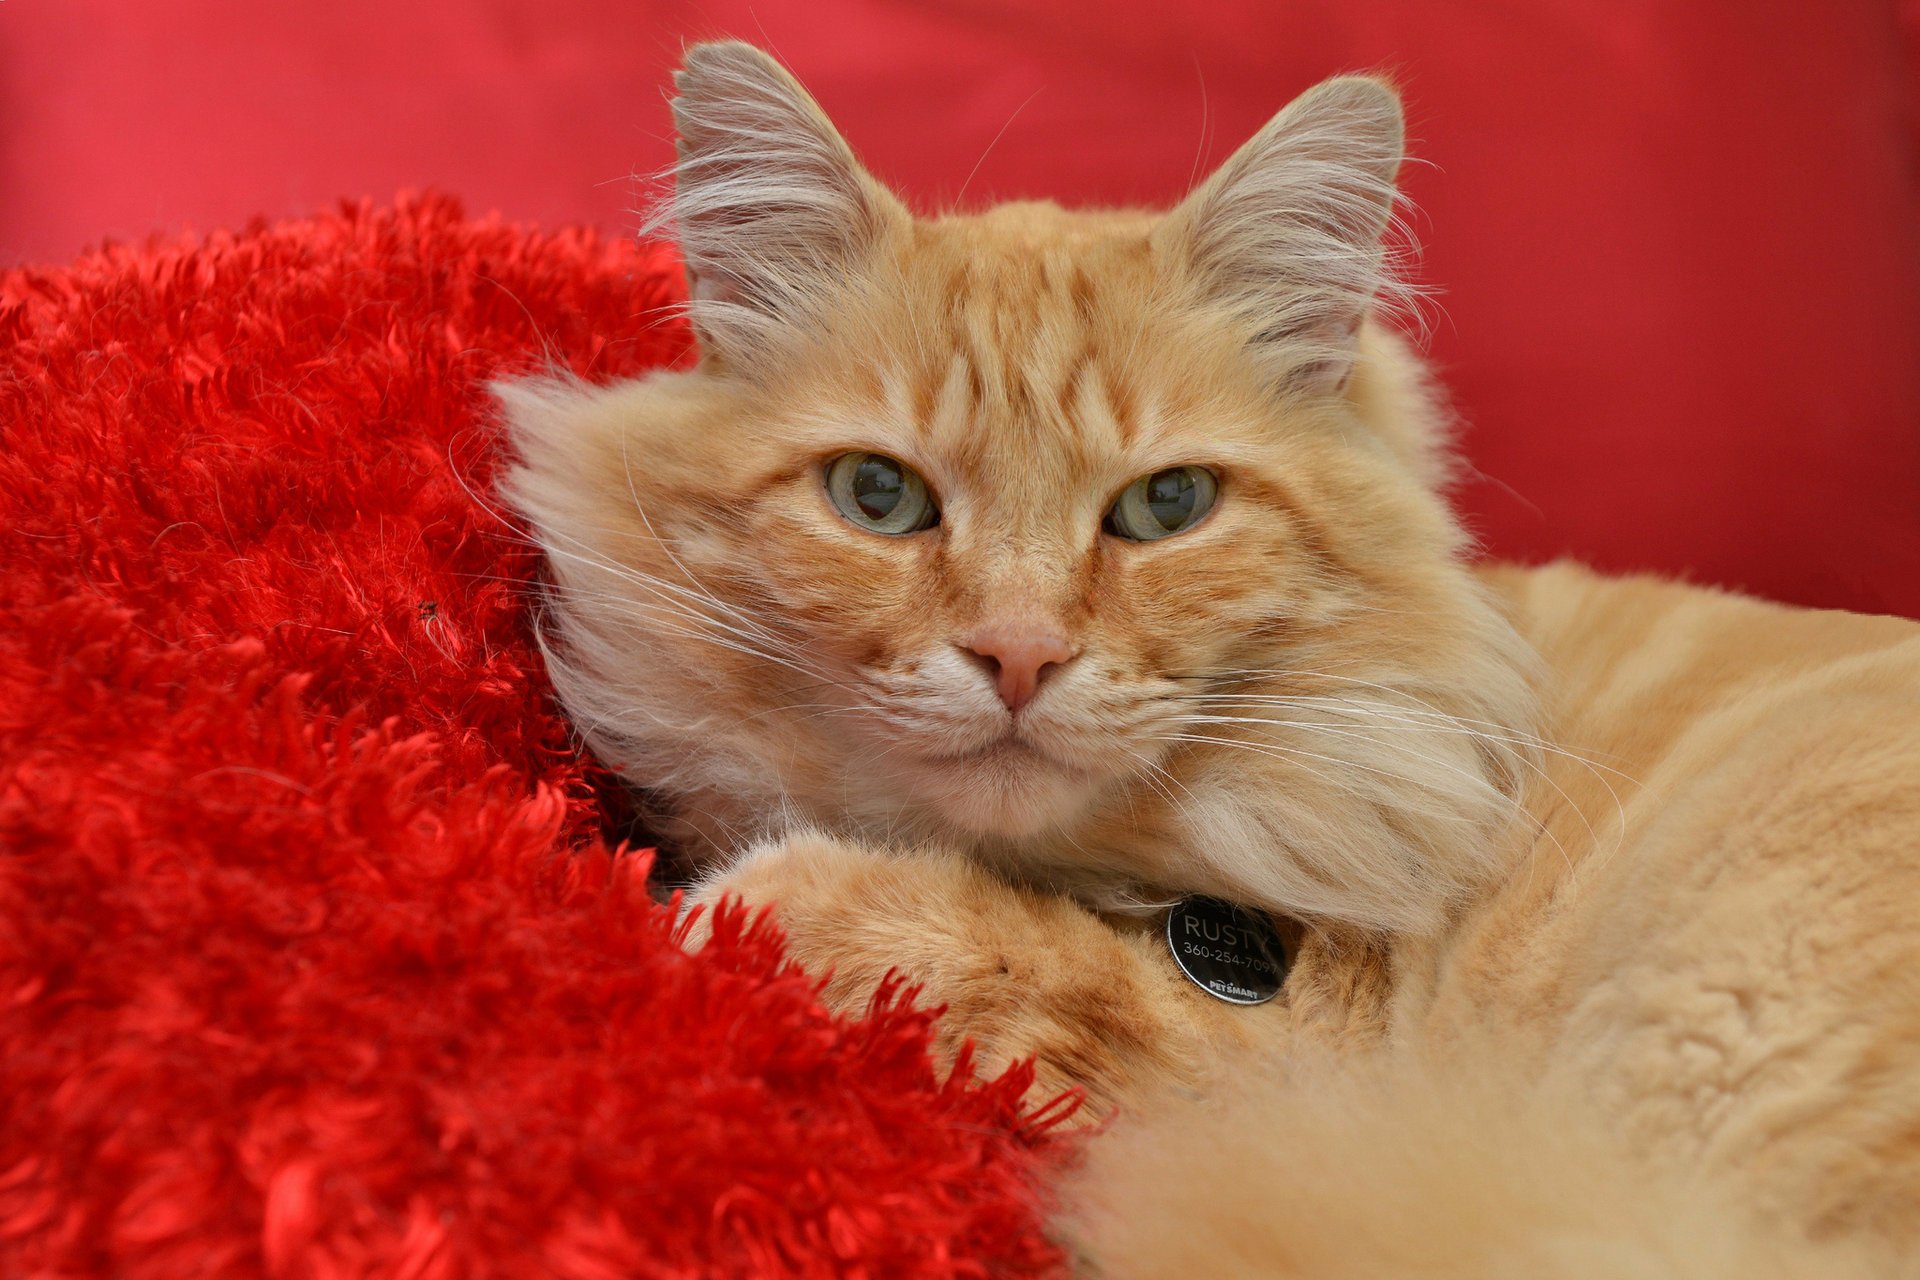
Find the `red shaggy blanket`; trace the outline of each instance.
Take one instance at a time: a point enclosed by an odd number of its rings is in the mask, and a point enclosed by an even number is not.
[[[658,318],[678,279],[662,256],[577,233],[532,235],[427,199],[147,250],[107,249],[64,269],[0,274],[0,1234],[5,1276],[564,1277],[1036,1275],[1061,1266],[1039,1229],[1034,1187],[1058,1152],[1022,1099],[1025,1077],[947,1079],[928,1062],[929,1015],[894,1002],[855,1022],[825,1015],[769,929],[724,919],[713,947],[689,957],[644,889],[648,859],[608,844],[610,784],[574,752],[529,636],[534,559],[482,502],[494,458],[485,380],[547,361],[600,380],[680,358],[685,331]]]

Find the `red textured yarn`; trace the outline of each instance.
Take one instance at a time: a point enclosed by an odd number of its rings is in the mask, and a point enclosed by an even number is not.
[[[0,274],[0,1276],[376,1277],[1019,1276],[1058,1273],[1062,1259],[1041,1234],[1035,1190],[1064,1147],[1022,1100],[1028,1076],[946,1079],[928,1063],[930,1015],[889,997],[862,1021],[827,1016],[769,928],[728,914],[707,951],[689,957],[645,891],[646,856],[607,848],[598,793],[609,785],[573,752],[529,635],[529,587],[538,563],[481,504],[493,458],[485,380],[549,362],[593,379],[631,374],[685,355],[685,330],[660,318],[678,278],[660,254],[578,232],[535,235],[424,197],[179,245],[104,249],[62,269]]]

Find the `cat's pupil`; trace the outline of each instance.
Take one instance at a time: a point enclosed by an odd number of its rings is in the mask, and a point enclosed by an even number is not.
[[[1149,478],[1146,488],[1146,505],[1154,518],[1164,529],[1175,530],[1183,526],[1193,514],[1197,498],[1197,488],[1190,468],[1182,467],[1158,472]]]
[[[902,468],[893,460],[876,455],[868,455],[857,467],[851,488],[853,498],[864,514],[877,521],[889,515],[899,503],[905,491]]]

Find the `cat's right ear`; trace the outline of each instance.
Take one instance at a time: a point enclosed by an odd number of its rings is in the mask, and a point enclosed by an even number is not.
[[[793,330],[818,314],[837,279],[843,279],[888,228],[908,221],[905,208],[865,171],[805,88],[767,54],[740,41],[693,45],[675,79],[674,117],[679,137],[674,196],[656,223],[672,220],[688,275],[691,317],[707,354],[748,375]]]

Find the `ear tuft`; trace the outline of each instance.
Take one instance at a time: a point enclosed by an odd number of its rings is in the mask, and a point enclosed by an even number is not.
[[[740,41],[693,45],[675,76],[674,120],[679,135],[673,198],[642,231],[647,235],[673,223],[687,268],[692,318],[707,349],[748,370],[790,331],[818,313],[824,293],[859,260],[889,223],[907,217],[899,203],[867,174],[811,96],[769,55]]]
[[[1280,112],[1168,217],[1156,237],[1189,265],[1206,299],[1233,312],[1257,357],[1270,367],[1277,384],[1316,393],[1343,387],[1354,363],[1359,324],[1381,293],[1396,289],[1383,243],[1396,199],[1395,180],[1405,152],[1403,118],[1398,95],[1381,80],[1356,76],[1331,79],[1306,92]]]

